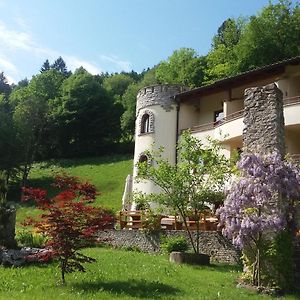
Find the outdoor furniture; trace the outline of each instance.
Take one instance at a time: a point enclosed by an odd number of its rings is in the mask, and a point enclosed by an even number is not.
[[[182,223],[179,219],[178,216],[166,216],[161,219],[161,227],[162,229],[171,230],[181,230],[182,228]]]
[[[141,219],[142,211],[120,211],[119,218],[120,228],[122,229],[126,228],[127,229],[140,229],[141,227]]]
[[[146,212],[138,209],[137,211],[120,211],[119,216],[119,223],[121,229],[128,229],[133,230],[142,229],[142,225],[143,219],[145,222]],[[184,223],[180,220],[179,216],[170,216],[162,215],[160,220],[161,230],[179,230],[186,229]],[[218,219],[208,211],[208,213],[199,215],[200,220],[199,229],[202,231],[217,231]],[[194,217],[195,216],[191,215],[187,218],[186,223],[189,230],[197,230],[197,222]]]

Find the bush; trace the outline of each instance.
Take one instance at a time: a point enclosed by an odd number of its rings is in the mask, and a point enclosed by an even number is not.
[[[142,216],[141,225],[142,229],[146,234],[150,234],[158,232],[161,230],[161,216],[154,213],[150,211],[148,211]]]
[[[162,249],[166,252],[168,253],[175,252],[184,252],[188,250],[188,243],[185,237],[173,237],[171,238],[167,238],[161,245]]]
[[[43,248],[47,242],[48,240],[46,236],[39,233],[37,233],[25,230],[23,230],[18,232],[17,231],[16,238],[17,244],[22,247],[41,248]]]

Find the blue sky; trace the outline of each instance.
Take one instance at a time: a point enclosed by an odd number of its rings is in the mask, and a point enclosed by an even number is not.
[[[135,70],[139,72],[168,58],[174,50],[184,47],[194,48],[199,54],[205,54],[209,51],[212,37],[225,19],[229,17],[249,16],[255,14],[268,4],[268,0],[163,0],[36,0],[0,0],[0,69],[11,82],[17,82],[25,77],[29,78],[38,72],[44,61],[48,58],[51,62],[61,55],[65,61],[69,69],[73,70],[82,65],[93,74],[104,72],[115,72]]]

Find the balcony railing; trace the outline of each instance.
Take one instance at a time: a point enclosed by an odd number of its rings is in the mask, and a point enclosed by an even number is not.
[[[295,162],[299,164],[300,162],[300,154],[291,154],[289,155],[291,159]]]
[[[292,97],[284,98],[283,101],[284,106],[287,106],[295,104],[299,104],[300,102],[300,96],[294,96],[296,97]]]
[[[195,132],[204,131],[216,128],[224,124],[229,122],[240,118],[243,116],[244,110],[240,110],[240,111],[235,112],[225,117],[220,120],[210,123],[194,126],[191,129],[192,132]]]
[[[232,113],[218,121],[199,125],[193,126],[191,129],[192,132],[198,132],[210,130],[218,127],[229,122],[240,118],[243,117],[244,111],[245,110],[239,110],[239,111]],[[284,106],[288,106],[300,103],[300,96],[293,96],[295,97],[291,97],[285,98],[283,100],[283,104]]]

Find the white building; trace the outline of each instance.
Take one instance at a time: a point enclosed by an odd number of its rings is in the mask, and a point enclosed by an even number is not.
[[[177,159],[176,144],[183,129],[191,129],[192,135],[205,142],[207,136],[222,140],[225,156],[230,157],[234,151],[242,147],[244,96],[244,90],[250,87],[263,86],[275,82],[284,95],[284,109],[286,152],[296,159],[300,157],[300,56],[283,61],[218,81],[213,84],[190,90],[181,86],[171,85],[158,85],[146,87],[140,90],[137,97],[135,144],[133,178],[132,191],[140,191],[144,193],[156,192],[158,189],[150,182],[138,183],[134,180],[137,174],[136,162],[147,160],[144,151],[153,148],[164,147],[164,153],[170,162],[175,164]]]

